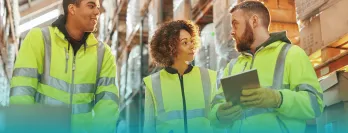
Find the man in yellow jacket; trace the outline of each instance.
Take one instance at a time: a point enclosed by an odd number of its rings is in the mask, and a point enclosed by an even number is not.
[[[51,26],[42,29],[36,28],[32,29],[27,35],[22,44],[16,63],[12,81],[11,81],[10,104],[33,104],[37,103],[47,105],[53,105],[71,108],[72,118],[72,132],[89,132],[93,131],[100,132],[114,132],[118,115],[118,91],[115,84],[116,67],[114,57],[109,46],[97,40],[91,32],[94,31],[100,14],[99,10],[100,6],[99,0],[63,0],[63,6],[65,15],[60,16]]]
[[[246,1],[237,5],[230,10],[232,17],[231,21],[233,29],[231,34],[236,41],[236,48],[241,54],[238,58],[231,60],[224,71],[224,76],[234,75],[252,69],[257,69],[261,88],[252,88],[243,90],[240,98],[241,104],[235,104],[228,102],[223,102],[224,99],[222,93],[215,97],[213,109],[216,113],[210,117],[215,126],[229,128],[232,132],[251,133],[257,132],[278,133],[282,132],[289,133],[298,133],[305,132],[306,120],[312,119],[319,116],[323,110],[322,93],[317,77],[306,53],[299,47],[295,45],[291,45],[289,40],[286,36],[286,32],[273,33],[269,34],[268,28],[270,23],[270,17],[268,9],[260,2],[256,1]]]

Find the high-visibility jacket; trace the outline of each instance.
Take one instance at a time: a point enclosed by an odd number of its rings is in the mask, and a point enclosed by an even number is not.
[[[200,132],[204,133],[212,131],[208,117],[210,113],[211,105],[211,101],[214,95],[216,86],[216,72],[205,68],[195,67],[190,66],[185,72],[183,76],[179,76],[177,70],[169,67],[163,69],[143,79],[146,86],[145,99],[145,120],[144,133],[151,133],[155,132],[160,133],[185,133],[185,131],[192,133],[196,133]]]
[[[224,71],[224,76],[233,75],[252,69],[257,69],[260,85],[260,86],[279,90],[282,95],[282,103],[280,108],[247,108],[243,110],[243,117],[239,120],[229,125],[223,125],[215,118],[213,122],[215,126],[226,127],[230,126],[233,133],[234,132],[248,133],[257,132],[278,133],[282,132],[295,133],[305,132],[306,120],[312,119],[320,115],[323,110],[322,91],[316,75],[307,55],[301,48],[295,45],[291,45],[284,32],[280,33],[272,33],[270,39],[260,46],[254,54],[244,53],[237,58],[232,60],[226,67]],[[222,96],[223,92],[215,96],[214,103],[218,103],[224,100]],[[213,108],[214,112],[216,112],[219,104],[215,104]],[[222,92],[221,87],[218,92]]]
[[[47,105],[51,105],[62,106],[71,108],[72,114],[72,130],[77,132],[81,130],[90,130],[90,126],[101,128],[106,132],[114,130],[118,116],[118,90],[115,84],[116,67],[114,57],[111,53],[111,49],[106,44],[99,42],[92,33],[87,38],[85,46],[81,46],[76,55],[74,56],[73,50],[68,50],[69,45],[62,32],[56,27],[47,27],[42,29],[36,28],[32,29],[27,35],[23,42],[16,61],[13,76],[11,83],[10,104],[32,104],[37,103]]]

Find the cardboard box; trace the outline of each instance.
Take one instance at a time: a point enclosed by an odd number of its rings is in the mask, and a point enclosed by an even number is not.
[[[325,105],[326,106],[330,106],[334,104],[338,103],[342,101],[348,101],[348,72],[341,71],[337,71],[337,72],[331,74],[324,78],[320,81],[321,87],[323,90],[323,101]]]
[[[320,17],[313,17],[311,20],[303,21],[303,28],[300,29],[300,47],[306,51],[307,55],[310,55],[316,51],[322,48],[323,46],[321,26],[321,21]]]
[[[258,0],[262,2],[266,5],[267,8],[274,8],[274,9],[278,8],[278,0]]]
[[[295,4],[296,8],[297,18],[300,20],[304,20],[308,18],[314,14],[320,13],[318,12],[314,12],[318,9],[326,2],[329,0],[295,0]]]
[[[341,102],[339,103],[338,103],[328,107],[325,107],[323,112],[321,116],[317,118],[316,122],[317,124],[317,133],[346,133],[348,130],[348,102]]]
[[[297,23],[287,23],[275,22],[271,22],[271,24],[269,28],[269,31],[272,32],[287,31],[287,37],[291,38],[295,37],[299,35],[299,31]]]
[[[279,0],[279,1],[278,5],[280,9],[296,10],[295,9],[295,4],[294,0]]]
[[[324,8],[320,15],[322,36],[323,43],[327,46],[334,42],[335,42],[343,37],[343,36],[348,35],[348,19],[347,15],[348,11],[347,4],[348,6],[348,0],[340,0],[338,1],[336,0],[336,3],[324,10]]]

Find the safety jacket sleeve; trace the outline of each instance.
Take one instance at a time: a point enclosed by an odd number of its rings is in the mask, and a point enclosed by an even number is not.
[[[220,83],[220,79],[218,75],[217,77],[216,84],[217,88],[219,88],[218,90],[214,92],[214,95],[211,106],[211,113],[209,114],[209,118],[211,122],[212,127],[219,129],[227,128],[232,126],[233,124],[233,122],[229,123],[231,124],[226,124],[220,123],[220,122],[217,117],[217,111],[219,107],[221,104],[226,102],[223,92],[223,91],[222,87]],[[228,67],[226,67],[223,72],[223,76],[221,77],[225,77],[228,76]],[[229,66],[229,65],[230,64],[226,65]]]
[[[119,116],[118,110],[119,106],[119,100],[118,96],[119,96],[118,90],[115,83],[116,72],[116,68],[115,57],[112,55],[110,47],[105,44],[104,43],[105,51],[104,56],[101,68],[100,75],[99,79],[97,79],[97,88],[95,97],[96,103],[93,110],[94,110],[94,117],[93,121],[95,122],[96,128],[100,132],[106,132],[110,133],[115,131],[116,123]]]
[[[146,87],[145,93],[145,97],[144,114],[144,133],[154,133],[156,132],[155,113],[155,107],[152,92]]]
[[[28,33],[21,45],[18,55],[16,59],[15,66],[13,74],[13,78],[11,79],[10,100],[10,104],[35,104],[35,96],[37,88],[40,73],[42,73],[42,69],[44,49],[44,43],[41,31],[39,28],[34,28]]]
[[[290,89],[286,89],[282,88],[281,90],[282,98],[283,98],[282,103],[279,109],[276,110],[283,115],[291,118],[304,119],[302,120],[312,119],[318,116],[322,113],[323,109],[323,103],[322,99],[323,97],[323,93],[312,65],[308,57],[304,51],[299,47],[295,45],[290,49],[286,58],[285,70],[284,74],[288,75],[290,85]]]

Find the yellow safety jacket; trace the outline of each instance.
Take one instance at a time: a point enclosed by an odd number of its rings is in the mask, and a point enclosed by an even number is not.
[[[279,32],[270,34],[270,39],[260,46],[254,54],[245,52],[241,54],[238,58],[232,60],[226,67],[224,71],[224,76],[234,75],[250,69],[257,69],[259,80],[261,87],[265,87],[278,90],[281,92],[283,100],[280,108],[248,108],[243,110],[243,116],[240,120],[233,122],[229,125],[222,125],[216,117],[212,120],[216,127],[230,127],[232,132],[249,133],[257,132],[278,133],[299,133],[305,131],[306,124],[306,120],[312,119],[319,116],[323,112],[322,90],[319,83],[313,68],[306,53],[299,46],[288,44],[291,42],[287,38],[285,32]],[[222,90],[222,88],[219,89],[219,94],[215,96],[214,103],[213,112],[216,112],[220,103],[224,101]]]
[[[63,106],[71,108],[72,114],[72,130],[78,132],[84,130],[93,130],[91,128],[102,128],[106,132],[110,132],[114,130],[118,116],[118,90],[115,84],[116,67],[114,57],[111,53],[111,49],[105,44],[98,41],[93,34],[89,35],[86,41],[86,45],[81,47],[74,57],[73,50],[68,50],[69,45],[62,32],[56,27],[47,27],[42,29],[36,28],[32,29],[27,35],[23,42],[16,61],[12,80],[11,81],[10,104],[32,104],[37,103],[47,105]]]
[[[146,86],[145,99],[145,120],[144,133],[151,133],[155,132],[160,133],[186,133],[184,132],[193,133],[211,133],[212,131],[208,117],[210,113],[211,101],[214,95],[216,86],[216,72],[204,68],[189,66],[182,77],[178,73],[175,69],[168,67],[156,73],[144,78],[144,82]]]

